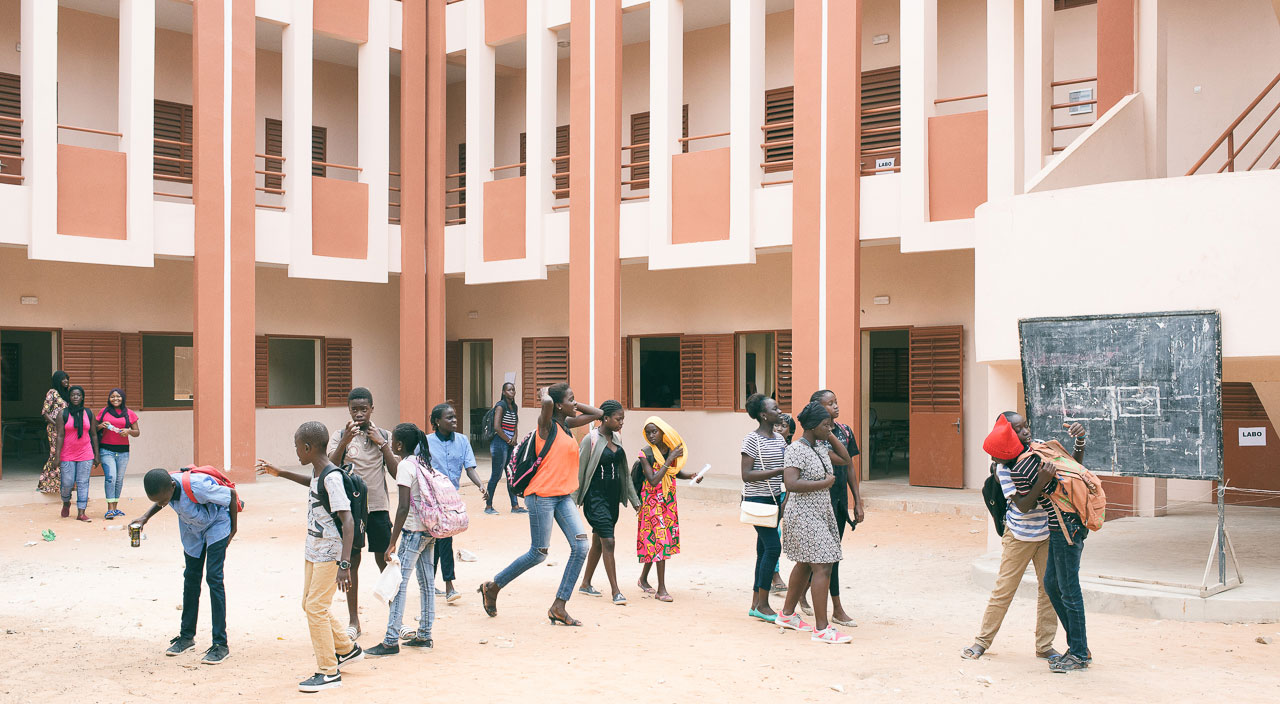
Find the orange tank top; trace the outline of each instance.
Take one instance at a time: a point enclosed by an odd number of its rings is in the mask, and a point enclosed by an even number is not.
[[[571,433],[559,426],[552,445],[537,472],[524,493],[545,497],[569,495],[578,489],[579,448]],[[535,432],[535,451],[540,452],[545,441]]]

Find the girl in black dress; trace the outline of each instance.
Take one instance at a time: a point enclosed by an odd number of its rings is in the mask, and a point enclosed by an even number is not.
[[[627,600],[618,587],[614,554],[615,542],[614,528],[619,516],[619,503],[626,502],[638,510],[641,503],[627,472],[626,454],[620,442],[620,434],[625,418],[625,410],[617,400],[607,400],[599,407],[603,415],[600,425],[589,433],[580,446],[579,459],[579,488],[574,495],[575,502],[583,507],[584,515],[594,532],[579,592],[591,596],[602,596],[601,592],[590,585],[594,570],[603,557],[605,571],[609,581],[613,603],[624,606]]]

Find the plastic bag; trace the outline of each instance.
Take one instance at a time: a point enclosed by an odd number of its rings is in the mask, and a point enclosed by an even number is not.
[[[400,563],[397,557],[393,555],[386,568],[382,571],[374,589],[374,594],[384,602],[388,603],[394,600],[398,593],[402,579]]]

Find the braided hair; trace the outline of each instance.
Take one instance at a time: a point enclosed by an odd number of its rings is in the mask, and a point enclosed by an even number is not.
[[[611,399],[601,403],[600,410],[602,413],[602,418],[614,415],[616,412],[623,410],[623,406],[618,400]]]
[[[398,443],[409,452],[418,457],[425,463],[429,463],[430,454],[427,434],[413,423],[399,423],[392,432],[392,441]]]

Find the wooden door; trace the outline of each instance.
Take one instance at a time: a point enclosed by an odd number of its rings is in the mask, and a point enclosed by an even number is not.
[[[1224,476],[1230,488],[1280,491],[1280,439],[1276,437],[1276,431],[1251,382],[1223,382],[1222,387],[1223,442],[1223,460]],[[1225,497],[1227,503],[1276,507],[1280,506],[1280,496],[1228,490]],[[1266,446],[1240,446],[1240,428],[1264,428]]]
[[[963,419],[962,408],[963,326],[911,328],[909,336],[909,364],[910,378],[909,411],[909,480],[911,485],[956,488],[963,488]]]

